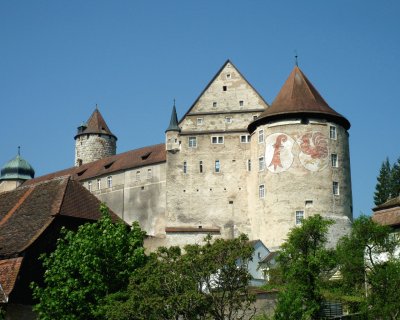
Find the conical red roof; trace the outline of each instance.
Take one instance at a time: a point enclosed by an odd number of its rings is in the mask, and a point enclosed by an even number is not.
[[[310,117],[323,118],[341,125],[346,129],[350,129],[350,124],[348,120],[331,108],[303,73],[297,65],[295,67],[284,84],[271,106],[272,107],[266,109],[256,120],[249,125],[249,131],[253,132],[258,125],[268,122],[271,120],[282,119],[295,116],[302,117]]]
[[[82,130],[78,132],[78,133],[75,138],[80,135],[83,134],[107,134],[112,136],[115,138],[117,137],[111,132],[106,123],[103,117],[100,112],[96,107],[95,111],[92,114],[89,119],[87,123],[84,128],[81,125]]]

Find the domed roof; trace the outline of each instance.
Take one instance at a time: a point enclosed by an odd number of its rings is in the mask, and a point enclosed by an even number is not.
[[[331,108],[303,73],[297,65],[293,70],[275,99],[270,108],[267,108],[256,120],[251,123],[248,128],[250,132],[253,132],[257,126],[273,120],[286,119],[293,116],[300,117],[311,117],[322,118],[340,124],[347,130],[350,128],[350,122],[343,116]]]
[[[16,157],[9,161],[2,167],[0,177],[0,181],[7,180],[28,180],[34,178],[35,172],[31,165],[18,154]]]

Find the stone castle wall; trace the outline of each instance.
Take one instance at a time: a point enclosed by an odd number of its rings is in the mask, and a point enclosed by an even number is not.
[[[116,140],[113,136],[109,135],[101,134],[83,134],[76,137],[75,144],[75,166],[95,161],[116,154]]]

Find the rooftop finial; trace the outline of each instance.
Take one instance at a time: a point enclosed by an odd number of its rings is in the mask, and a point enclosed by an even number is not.
[[[174,108],[176,104],[176,99],[174,97],[173,102],[174,102],[173,104]]]
[[[295,64],[298,68],[298,57],[297,50],[294,51],[295,55],[294,58],[295,56]]]
[[[96,110],[98,110],[98,106],[97,102],[95,106]]]
[[[22,147],[18,146],[18,156],[20,156],[20,148]]]

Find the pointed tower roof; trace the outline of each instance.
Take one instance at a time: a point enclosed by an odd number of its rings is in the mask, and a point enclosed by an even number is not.
[[[350,128],[350,123],[345,117],[338,113],[330,107],[303,73],[297,65],[296,65],[286,81],[272,104],[270,108],[266,109],[255,121],[250,124],[248,128],[250,132],[254,131],[258,125],[263,124],[272,120],[283,119],[294,116],[301,117],[310,117],[323,118],[341,125],[347,130]]]
[[[180,132],[180,129],[178,125],[178,121],[176,109],[175,104],[175,100],[174,103],[171,116],[169,127],[167,128],[165,132],[174,131]]]
[[[112,136],[117,140],[117,137],[111,132],[106,123],[98,108],[96,104],[96,108],[90,117],[86,124],[81,124],[78,128],[78,133],[75,137],[75,140],[79,135],[86,134],[104,134]]]

